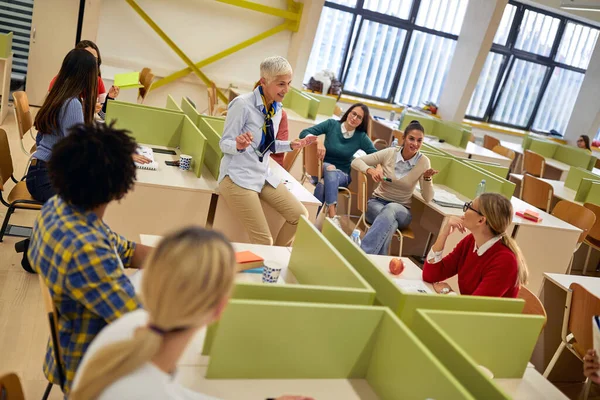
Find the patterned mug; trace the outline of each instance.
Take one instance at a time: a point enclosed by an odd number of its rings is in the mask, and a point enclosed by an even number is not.
[[[180,155],[180,159],[179,166],[180,170],[185,171],[190,170],[191,168],[192,161],[192,157],[188,155],[182,154]]]
[[[263,283],[277,283],[279,277],[282,269],[282,267],[278,266],[270,266],[265,264],[263,269],[262,280]]]

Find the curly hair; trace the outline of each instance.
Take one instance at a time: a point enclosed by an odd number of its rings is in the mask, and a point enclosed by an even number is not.
[[[136,170],[132,157],[137,147],[136,141],[130,136],[128,131],[115,129],[112,125],[94,123],[89,125],[78,124],[69,130],[69,135],[54,146],[48,168],[51,182],[60,197],[68,203],[86,210],[90,210],[112,201],[121,199],[133,186],[136,175]]]

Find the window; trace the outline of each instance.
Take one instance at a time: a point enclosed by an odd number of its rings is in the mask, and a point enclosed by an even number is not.
[[[466,117],[507,126],[531,130],[538,132],[548,132],[553,129],[564,135],[564,133],[599,34],[598,29],[580,22],[526,5],[511,1],[506,7],[499,27],[494,39],[491,51],[487,58],[468,107]]]
[[[411,106],[419,106],[426,101],[438,102],[454,51],[469,0],[336,0],[325,2],[304,79],[305,84],[315,73],[325,69],[331,69],[343,83],[344,92],[388,102],[396,101]]]

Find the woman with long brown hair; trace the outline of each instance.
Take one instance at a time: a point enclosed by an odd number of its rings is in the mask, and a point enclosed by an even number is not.
[[[68,130],[73,126],[82,123],[88,124],[93,121],[97,96],[98,77],[98,66],[96,58],[89,52],[83,49],[73,49],[65,57],[55,83],[46,98],[35,119],[34,125],[38,132],[36,140],[37,148],[33,155],[26,179],[27,188],[35,200],[44,202],[55,194],[48,176],[47,163],[50,159],[53,146],[68,134]]]

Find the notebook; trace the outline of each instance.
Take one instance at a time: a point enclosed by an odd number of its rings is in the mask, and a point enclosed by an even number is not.
[[[119,87],[121,90],[140,88],[144,86],[139,82],[140,72],[131,72],[129,73],[114,74],[114,85]]]
[[[457,196],[442,189],[435,190],[433,202],[444,207],[457,208],[463,208],[465,202],[459,199]]]
[[[261,257],[250,251],[242,251],[240,252],[236,252],[235,254],[237,266],[237,271],[242,271],[250,269],[253,269],[264,266],[264,259]]]
[[[138,146],[136,153],[140,155],[144,156],[149,159],[153,161],[152,162],[148,164],[142,164],[135,162],[134,163],[136,167],[140,169],[153,170],[157,170],[158,168],[158,164],[154,159],[153,155],[153,151],[150,147],[144,146]]]

